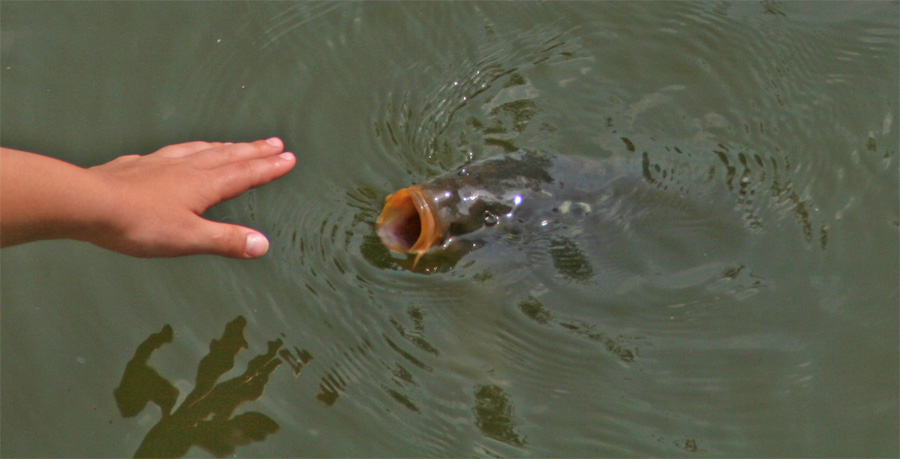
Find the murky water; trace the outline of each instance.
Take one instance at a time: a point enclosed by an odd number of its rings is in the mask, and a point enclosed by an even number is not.
[[[85,166],[187,140],[251,140],[279,134],[300,160],[289,176],[212,210],[209,216],[260,228],[273,242],[269,255],[253,262],[201,257],[165,260],[132,259],[79,243],[56,240],[2,251],[2,456],[126,456],[141,452],[203,455],[274,456],[895,456],[898,452],[898,266],[900,214],[898,167],[898,4],[885,2],[531,3],[3,3],[1,8],[2,145],[45,153]],[[432,273],[409,272],[378,241],[373,225],[385,195],[473,160],[521,148],[636,165],[634,178],[659,190],[651,199],[635,202],[626,225],[598,230],[593,245],[563,238],[504,238]]]

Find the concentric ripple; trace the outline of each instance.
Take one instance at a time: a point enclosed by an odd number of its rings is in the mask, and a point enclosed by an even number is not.
[[[802,6],[767,2],[727,4],[517,4],[518,15],[508,18],[508,4],[305,4],[282,8],[260,19],[259,56],[278,57],[286,68],[256,79],[211,56],[210,67],[223,69],[207,90],[206,111],[228,91],[253,90],[244,107],[274,91],[297,101],[275,124],[292,132],[286,141],[300,152],[298,172],[235,206],[233,213],[247,214],[274,239],[270,307],[277,321],[262,321],[295,337],[315,356],[314,387],[278,389],[278,401],[314,400],[322,412],[314,419],[296,419],[290,430],[327,432],[332,440],[350,430],[361,438],[358,447],[335,445],[325,453],[506,456],[738,454],[832,454],[844,450],[826,435],[845,423],[819,405],[822,392],[836,396],[870,385],[846,380],[821,332],[853,323],[852,298],[891,295],[883,288],[867,294],[861,286],[836,299],[834,281],[849,287],[857,276],[839,260],[849,255],[865,218],[874,221],[882,238],[897,231],[897,190],[896,93],[880,74],[896,75],[895,31],[874,17],[818,23]],[[633,178],[653,191],[603,210],[582,229],[504,238],[431,275],[409,271],[379,241],[372,227],[387,194],[472,161],[522,148],[628,164]],[[804,438],[783,435],[798,423],[812,426]],[[883,443],[854,442],[860,452],[883,451]],[[897,269],[880,260],[878,279],[887,280]],[[862,249],[879,261],[879,248],[862,244]],[[884,304],[868,302],[866,318]],[[373,55],[363,67],[353,59]],[[864,340],[848,330],[847,339]]]

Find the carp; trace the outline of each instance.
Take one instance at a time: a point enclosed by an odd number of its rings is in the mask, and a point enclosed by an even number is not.
[[[413,269],[425,254],[452,253],[458,258],[504,235],[544,235],[542,241],[552,241],[551,249],[573,252],[580,243],[594,244],[590,254],[606,251],[632,244],[638,253],[654,246],[659,253],[679,246],[694,245],[701,251],[712,241],[730,238],[742,230],[723,216],[734,210],[721,196],[729,193],[712,186],[704,194],[673,190],[675,173],[667,175],[645,157],[613,158],[603,160],[522,150],[514,153],[492,157],[461,166],[455,170],[422,183],[403,188],[387,196],[374,228],[382,244],[393,252],[414,256]],[[694,174],[700,168],[680,167],[680,183],[710,181],[704,173]],[[691,240],[678,241],[681,235]],[[576,255],[586,258],[581,250]],[[648,265],[659,264],[649,259]]]
[[[521,221],[528,207],[533,207],[543,195],[552,195],[556,181],[550,176],[553,158],[530,152],[520,152],[515,154],[491,158],[466,166],[422,184],[408,186],[386,197],[384,207],[376,222],[376,231],[385,247],[395,252],[415,254],[417,259],[432,249],[447,248],[459,237],[501,224],[515,218]]]

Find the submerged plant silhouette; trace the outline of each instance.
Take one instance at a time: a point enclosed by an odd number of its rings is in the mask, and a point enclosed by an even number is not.
[[[151,334],[137,349],[134,356],[128,363],[119,386],[113,392],[122,417],[132,417],[143,411],[149,401],[161,407],[162,419],[146,434],[134,457],[183,457],[194,444],[221,458],[234,452],[236,447],[262,440],[279,429],[279,425],[265,414],[249,411],[234,415],[234,411],[244,402],[256,400],[261,396],[270,375],[283,361],[276,355],[283,344],[280,339],[268,342],[267,352],[252,358],[243,374],[217,384],[218,379],[233,368],[235,359],[241,348],[249,348],[242,332],[247,323],[245,317],[239,316],[227,324],[221,338],[210,343],[210,352],[199,362],[195,387],[176,410],[171,412],[180,392],[147,363],[152,353],[164,344],[173,341],[172,327],[166,324],[160,332]]]

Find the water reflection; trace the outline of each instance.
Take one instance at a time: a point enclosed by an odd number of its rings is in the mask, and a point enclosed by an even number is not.
[[[317,400],[328,406],[334,405],[337,401],[340,395],[346,388],[356,371],[349,368],[345,365],[352,365],[362,357],[369,354],[373,348],[367,340],[361,344],[354,347],[343,354],[347,359],[346,364],[339,363],[326,372],[321,379],[319,387],[319,392],[316,396]]]
[[[279,354],[287,361],[297,375],[305,364],[313,358],[309,353],[295,348],[296,356],[283,347],[280,339],[268,342],[268,351],[251,359],[242,375],[218,383],[219,378],[232,369],[238,352],[249,347],[243,335],[246,320],[242,315],[227,324],[221,338],[210,343],[210,352],[199,362],[195,387],[176,410],[172,412],[179,393],[172,383],[147,364],[153,352],[173,340],[173,328],[166,324],[160,332],[152,334],[139,345],[133,357],[128,363],[118,388],[114,390],[115,399],[122,417],[133,417],[143,411],[149,401],[160,407],[163,418],[147,432],[134,457],[182,457],[195,445],[218,457],[234,454],[236,447],[264,440],[279,429],[279,425],[267,415],[252,410],[235,415],[235,411],[241,404],[260,398],[272,372],[282,364]]]
[[[380,361],[381,368],[388,374],[393,385],[378,383],[381,389],[402,406],[412,412],[419,413],[420,409],[407,392],[418,385],[411,371],[405,366],[408,364],[427,373],[433,372],[432,368],[411,352],[406,350],[386,333],[381,336],[389,348],[403,360],[391,362],[384,360]],[[344,359],[330,367],[321,378],[316,399],[325,405],[330,407],[336,404],[351,382],[358,382],[360,372],[358,365],[370,355],[374,348],[371,342],[366,341],[353,347],[343,353]],[[424,338],[423,312],[418,307],[412,307],[407,310],[407,315],[413,323],[412,329],[408,329],[399,321],[393,318],[389,320],[400,337],[413,344],[417,348],[437,357],[439,351]]]
[[[480,385],[475,387],[475,405],[473,409],[477,426],[484,436],[514,446],[522,446],[526,445],[525,439],[517,432],[514,416],[514,407],[508,394],[500,387],[496,385]]]
[[[608,352],[619,358],[623,363],[632,363],[639,354],[638,347],[631,342],[643,340],[642,336],[627,336],[621,335],[614,338],[607,333],[600,331],[596,325],[580,320],[570,318],[562,320],[554,321],[554,323],[571,334],[602,344]],[[530,296],[518,303],[519,310],[528,318],[541,325],[549,325],[554,319],[554,314],[536,298]]]
[[[567,237],[552,239],[549,251],[551,257],[555,268],[560,274],[569,279],[580,281],[585,281],[589,279],[594,275],[594,271],[590,262],[585,254],[579,247],[575,241]]]

